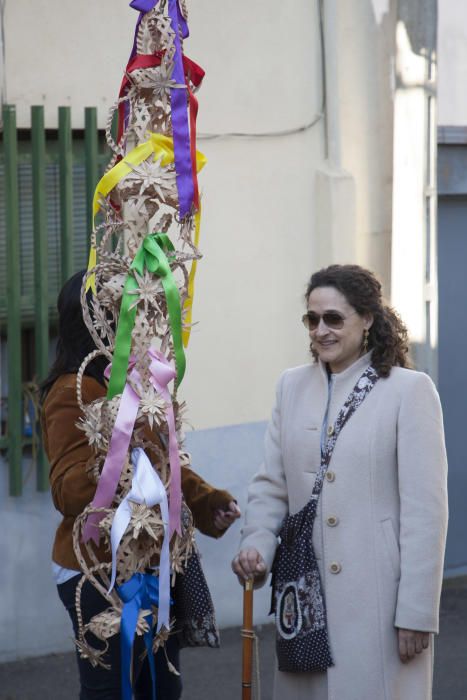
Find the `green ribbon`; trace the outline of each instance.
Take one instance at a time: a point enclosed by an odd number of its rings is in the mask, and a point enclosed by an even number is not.
[[[159,233],[153,233],[146,236],[138,250],[132,263],[124,285],[114,349],[111,372],[107,394],[107,398],[111,399],[116,395],[123,392],[127,378],[128,367],[131,350],[132,334],[136,316],[136,306],[130,308],[135,301],[134,291],[138,289],[138,284],[131,270],[136,270],[141,277],[146,269],[161,279],[166,298],[170,326],[172,335],[177,374],[176,387],[180,385],[185,372],[186,362],[182,341],[182,327],[181,306],[179,292],[170,268],[169,259],[175,249],[167,234]]]

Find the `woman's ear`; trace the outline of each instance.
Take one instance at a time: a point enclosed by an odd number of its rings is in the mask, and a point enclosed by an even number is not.
[[[364,317],[364,327],[366,330],[370,330],[371,326],[372,326],[374,321],[374,317],[373,314],[365,314]]]

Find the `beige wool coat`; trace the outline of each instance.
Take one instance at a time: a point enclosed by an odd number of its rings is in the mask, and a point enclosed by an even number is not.
[[[447,522],[447,468],[441,408],[438,394],[430,378],[421,372],[394,367],[388,378],[381,378],[339,434],[323,487],[313,533],[313,541],[325,594],[331,650],[335,665],[326,672],[297,674],[276,671],[274,700],[428,700],[432,697],[433,639],[430,634],[430,647],[405,665],[399,659],[396,627],[437,633]],[[328,397],[328,378],[325,366],[319,363],[287,370],[278,382],[277,399],[266,435],[264,464],[250,485],[241,548],[256,547],[270,570],[274,556],[279,528],[285,515],[299,511],[309,500],[320,461],[320,435]],[[333,375],[327,424],[332,425],[356,382],[371,361],[370,352],[340,374]]]

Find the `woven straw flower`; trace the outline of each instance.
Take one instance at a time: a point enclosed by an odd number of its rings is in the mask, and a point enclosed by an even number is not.
[[[128,294],[136,296],[136,301],[129,307],[132,308],[142,301],[144,304],[145,313],[147,313],[148,305],[153,304],[157,294],[163,290],[162,284],[159,278],[153,275],[146,270],[142,276],[134,269],[133,273],[138,286],[135,290],[130,290]]]
[[[106,310],[93,300],[92,305],[92,309],[94,325],[95,329],[98,331],[101,338],[106,338],[109,334],[110,328]]]
[[[79,419],[76,424],[78,428],[84,432],[89,443],[97,451],[106,449],[107,444],[107,440],[104,434],[105,430],[102,421],[102,408],[104,403],[104,399],[97,399],[85,407],[85,416]]]
[[[151,431],[154,427],[154,424],[160,425],[166,422],[166,415],[167,405],[161,394],[156,391],[152,385],[150,385],[141,399],[139,412],[141,416],[145,416],[147,418]]]
[[[154,541],[156,541],[163,536],[163,523],[160,517],[155,512],[144,504],[132,503],[132,515],[131,519],[132,535],[131,535],[133,539],[137,539],[142,532],[146,532]]]
[[[139,197],[148,191],[157,195],[161,201],[165,202],[167,193],[172,193],[175,185],[175,169],[171,166],[162,166],[162,157],[155,161],[151,156],[148,160],[144,161],[138,165],[130,165],[132,172],[127,175],[124,182],[127,187],[130,182],[138,181],[139,187]]]
[[[186,89],[185,84],[178,84],[172,77],[174,66],[173,62],[162,62],[160,66],[149,68],[144,71],[135,71],[131,74],[127,74],[132,83],[138,89],[147,89],[151,91],[152,95],[151,100],[155,101],[160,100],[163,110],[167,110],[172,89]]]

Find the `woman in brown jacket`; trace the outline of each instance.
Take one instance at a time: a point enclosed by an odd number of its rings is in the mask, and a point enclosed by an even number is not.
[[[50,480],[54,505],[64,517],[56,532],[52,555],[54,576],[60,597],[68,611],[77,635],[75,592],[81,576],[80,568],[73,549],[72,533],[75,520],[93,498],[96,486],[88,476],[86,467],[93,454],[85,433],[76,426],[81,414],[77,401],[76,384],[77,372],[83,360],[95,347],[82,318],[80,292],[84,271],[80,271],[67,281],[58,298],[59,325],[56,359],[42,388],[42,425],[44,445],[50,464]],[[182,488],[184,498],[193,515],[195,526],[206,535],[219,538],[241,513],[232,496],[226,491],[215,489],[187,466],[182,466]],[[120,645],[119,634],[109,639],[109,670],[93,667],[89,661],[78,658],[81,688],[80,700],[117,700],[120,696]],[[177,700],[181,694],[181,679],[169,672],[163,650],[155,654],[157,694],[159,700]],[[82,384],[83,402],[88,403],[106,394],[104,375],[106,359],[98,357],[88,365]],[[82,590],[81,605],[85,621],[107,608],[107,602],[87,581]],[[148,660],[134,667],[135,699],[151,697],[151,681]],[[179,652],[177,639],[170,637],[166,645],[166,651],[172,664],[178,668]],[[109,553],[101,549],[98,554],[100,561],[109,561]]]

